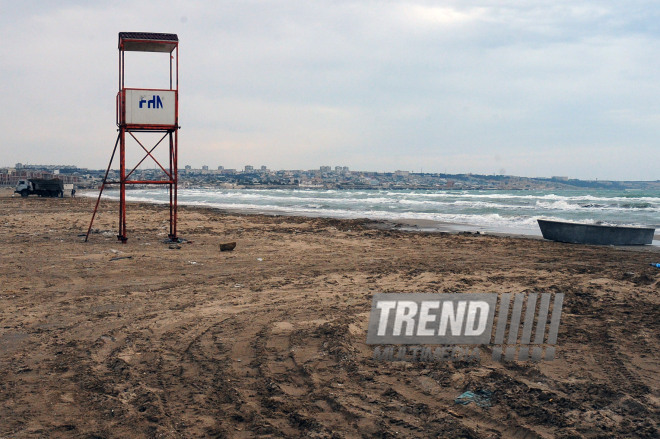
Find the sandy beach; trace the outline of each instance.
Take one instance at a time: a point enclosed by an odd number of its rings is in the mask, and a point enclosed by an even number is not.
[[[167,245],[168,215],[164,206],[131,203],[128,208],[128,244],[116,241],[117,204],[104,200],[88,243],[83,242],[95,200],[89,198],[59,199],[12,197],[11,190],[0,191],[0,229],[3,239],[0,259],[0,438],[54,437],[75,438],[309,437],[328,438],[377,437],[556,438],[658,437],[660,420],[660,270],[648,264],[660,261],[658,247],[626,249],[565,244],[517,237],[402,231],[367,221],[236,214],[201,208],[180,208],[179,235],[187,241],[175,246]],[[469,293],[565,293],[565,301],[554,362],[492,362],[487,346],[479,362],[391,362],[375,360],[366,338],[372,295],[380,292]],[[455,404],[455,398],[465,391],[491,390],[491,407]],[[233,252],[220,252],[219,243],[238,242]]]

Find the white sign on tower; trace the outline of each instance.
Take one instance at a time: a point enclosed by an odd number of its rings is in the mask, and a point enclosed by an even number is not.
[[[131,125],[166,125],[170,126],[176,124],[176,91],[172,90],[142,89],[125,89],[125,111],[124,118],[126,124]]]

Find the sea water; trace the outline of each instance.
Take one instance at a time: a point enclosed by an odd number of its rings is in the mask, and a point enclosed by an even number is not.
[[[660,229],[660,191],[582,190],[486,191],[470,190],[356,190],[316,189],[257,189],[179,188],[178,205],[214,207],[225,210],[242,212],[339,218],[364,218],[406,222],[422,229],[446,229],[463,230],[540,235],[536,220],[540,218],[554,219],[593,224],[650,226]],[[157,203],[170,203],[167,188],[127,189],[126,200]],[[103,196],[118,199],[118,190],[106,190]]]

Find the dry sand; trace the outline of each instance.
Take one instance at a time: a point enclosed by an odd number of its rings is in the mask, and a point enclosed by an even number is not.
[[[129,437],[457,437],[480,438],[658,437],[660,405],[660,270],[648,264],[660,261],[657,249],[628,250],[554,243],[540,240],[477,235],[431,234],[373,229],[368,222],[284,217],[228,215],[212,210],[181,208],[179,234],[189,241],[176,250],[163,243],[168,227],[165,207],[141,204],[128,205],[129,242],[124,246],[116,241],[116,203],[104,202],[88,244],[78,235],[86,231],[94,199],[13,198],[6,190],[0,197],[0,233],[3,238],[0,279],[0,437],[78,437],[82,438]],[[492,362],[487,347],[480,363],[411,363],[374,361],[372,347],[365,344],[372,294],[379,292],[563,292],[566,296],[555,362]],[[453,400],[465,390],[492,389],[492,408],[456,405]],[[234,252],[219,252],[220,242],[237,241]]]

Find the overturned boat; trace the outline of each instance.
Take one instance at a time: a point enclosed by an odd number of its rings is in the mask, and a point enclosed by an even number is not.
[[[584,224],[550,220],[538,219],[538,223],[544,238],[550,240],[561,242],[586,244],[605,245],[642,245],[651,244],[653,240],[655,229],[644,227],[615,226],[592,224]]]

